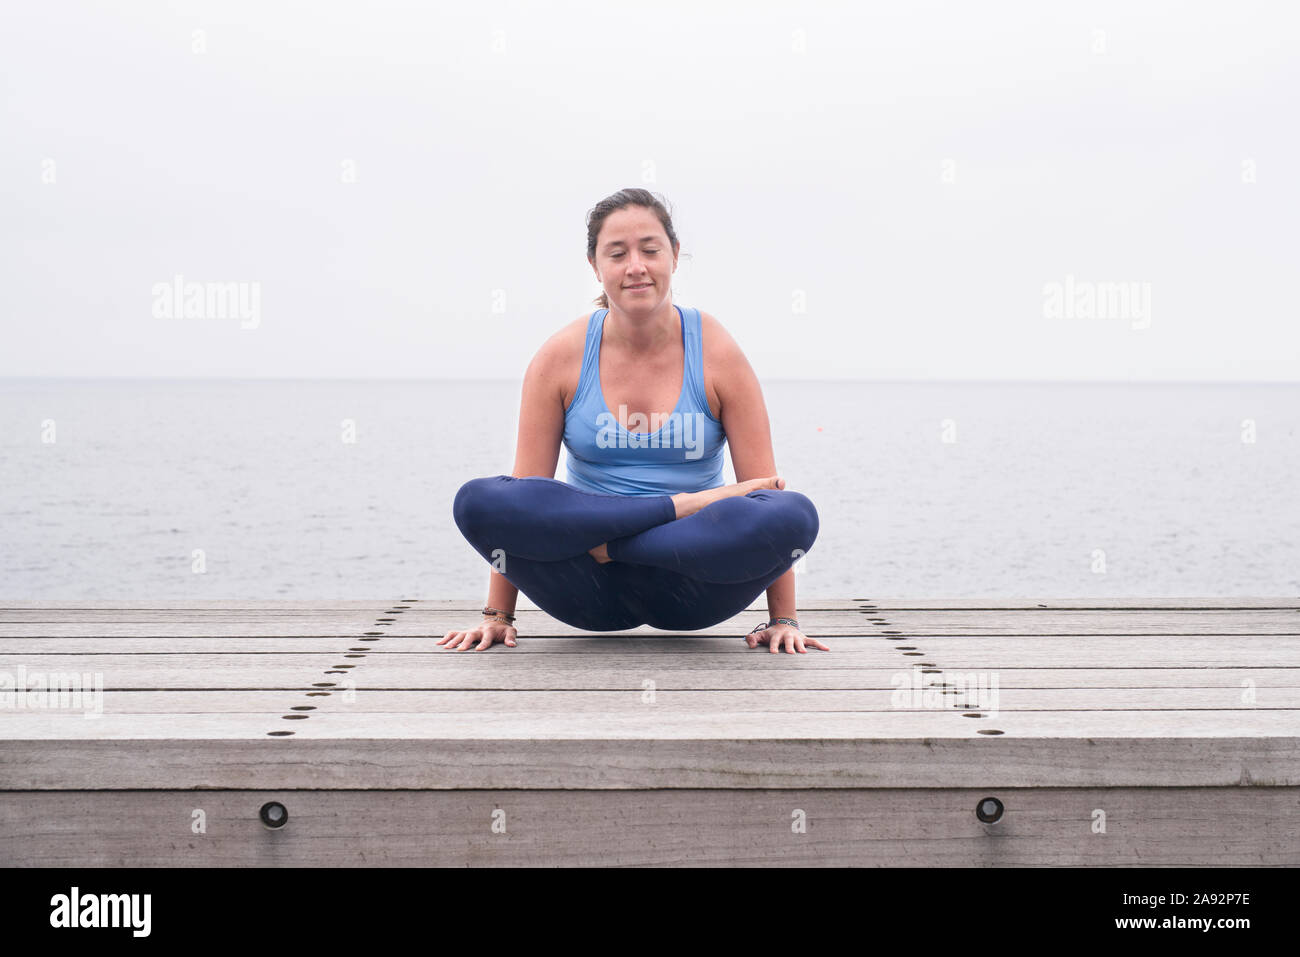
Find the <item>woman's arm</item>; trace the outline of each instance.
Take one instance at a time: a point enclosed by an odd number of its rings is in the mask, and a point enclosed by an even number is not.
[[[514,477],[537,476],[553,478],[557,467],[564,426],[563,387],[562,374],[565,364],[560,333],[543,344],[526,369],[522,386],[515,461],[512,473]],[[501,574],[491,569],[487,605],[513,615],[519,590]]]
[[[702,312],[702,346],[721,407],[719,416],[726,434],[736,481],[741,482],[779,474],[776,469],[768,415],[758,379],[739,346],[714,317]],[[769,620],[781,617],[796,618],[795,572],[791,568],[767,589]]]

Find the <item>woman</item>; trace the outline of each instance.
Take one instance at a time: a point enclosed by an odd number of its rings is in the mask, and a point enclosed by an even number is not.
[[[514,609],[519,589],[551,616],[588,631],[623,630],[647,623],[666,630],[696,630],[727,619],[743,610],[766,588],[770,618],[745,637],[750,649],[766,643],[771,652],[806,653],[806,646],[830,649],[797,629],[793,564],[810,549],[820,527],[813,503],[777,478],[765,405],[757,378],[736,343],[711,315],[672,304],[670,285],[680,249],[668,211],[652,192],[627,188],[603,200],[588,215],[588,259],[603,288],[598,310],[573,322],[544,343],[524,375],[514,474],[472,479],[459,489],[452,509],[456,523],[471,544],[493,567],[483,621],[473,629],[449,632],[438,644],[447,648],[484,650],[498,640],[515,647]],[[723,445],[729,443],[737,485],[722,484]],[[554,480],[561,440],[568,450],[568,482]]]

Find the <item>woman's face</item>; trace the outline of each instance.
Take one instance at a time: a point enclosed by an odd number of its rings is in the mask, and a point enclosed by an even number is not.
[[[593,267],[611,305],[625,312],[652,313],[670,300],[671,278],[677,263],[677,255],[668,242],[663,225],[653,211],[645,207],[632,205],[616,211],[606,217],[598,235]]]

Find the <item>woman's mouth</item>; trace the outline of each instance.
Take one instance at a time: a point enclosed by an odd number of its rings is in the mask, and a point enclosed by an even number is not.
[[[639,285],[633,286],[624,287],[629,290],[633,290],[646,289],[651,288],[652,284],[648,283]]]

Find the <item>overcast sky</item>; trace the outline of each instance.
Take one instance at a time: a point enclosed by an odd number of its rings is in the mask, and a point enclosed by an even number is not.
[[[1295,290],[1300,204],[1300,13],[1279,3],[616,3],[14,3],[0,13],[0,261],[4,334],[0,375],[519,377],[543,339],[590,308],[599,287],[585,259],[585,213],[619,187],[643,186],[668,197],[683,247],[673,299],[711,312],[731,331],[763,378],[1300,381],[1300,311]],[[170,318],[158,284],[239,282],[251,314]]]

